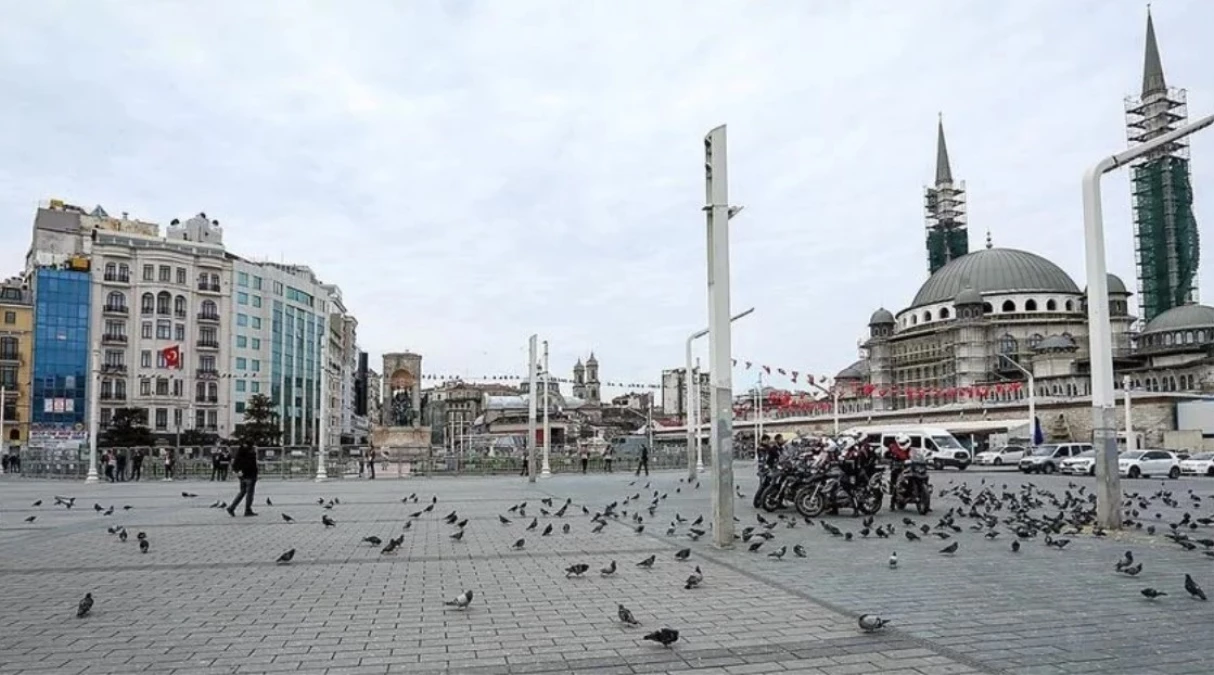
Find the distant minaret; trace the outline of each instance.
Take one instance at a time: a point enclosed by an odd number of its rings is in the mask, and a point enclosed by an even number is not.
[[[1192,190],[1190,182],[1188,139],[1181,139],[1143,157],[1132,164],[1131,177],[1140,308],[1143,321],[1149,321],[1170,308],[1197,302],[1197,274],[1200,256],[1198,231],[1192,211]],[[1175,129],[1187,120],[1186,93],[1184,89],[1169,89],[1166,83],[1151,15],[1148,8],[1142,89],[1140,97],[1126,99],[1127,134],[1131,147],[1146,142]]]
[[[586,401],[592,403],[599,403],[601,394],[598,370],[599,362],[592,351],[585,365],[586,385],[585,389],[586,393]]]
[[[938,125],[936,170],[934,187],[925,188],[926,244],[928,258],[929,274],[933,274],[947,263],[968,253],[969,247],[966,214],[966,195],[964,182],[954,183],[946,144],[941,116]]]
[[[585,368],[580,358],[579,358],[573,369],[574,378],[572,390],[573,396],[580,399],[585,400],[586,395],[585,376]]]

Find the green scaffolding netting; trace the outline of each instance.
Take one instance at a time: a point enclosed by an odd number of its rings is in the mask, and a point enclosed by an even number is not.
[[[947,263],[968,254],[968,234],[965,229],[957,228],[949,229],[929,229],[927,237],[927,249],[929,264],[929,272],[933,274]]]
[[[1144,319],[1148,321],[1171,308],[1189,303],[1193,297],[1200,257],[1199,236],[1192,210],[1192,192],[1187,159],[1165,155],[1135,167],[1132,173],[1133,192],[1135,199],[1135,231],[1141,289],[1140,303]]]

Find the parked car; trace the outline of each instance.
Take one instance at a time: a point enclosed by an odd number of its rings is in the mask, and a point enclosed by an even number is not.
[[[980,453],[975,457],[974,462],[977,465],[990,465],[995,466],[1010,465],[1015,465],[1025,456],[1026,450],[1023,446],[1009,445]]]
[[[1171,452],[1166,450],[1149,449],[1122,453],[1119,458],[1119,475],[1134,478],[1154,476],[1167,476],[1173,479],[1179,478],[1181,474],[1181,460]]]
[[[1181,473],[1188,475],[1197,475],[1214,476],[1214,452],[1203,452],[1191,456],[1187,459],[1182,459],[1180,465]]]
[[[1049,444],[1036,447],[1018,463],[1019,470],[1025,473],[1053,473],[1058,470],[1062,461],[1070,457],[1075,456],[1092,449],[1091,443],[1064,443],[1062,444]]]
[[[1060,473],[1071,475],[1094,475],[1096,462],[1094,449],[1082,452],[1076,456],[1070,457],[1062,461],[1059,466]]]

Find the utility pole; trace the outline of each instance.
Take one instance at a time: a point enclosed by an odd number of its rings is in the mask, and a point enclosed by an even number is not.
[[[549,350],[548,343],[546,339],[543,343],[543,379],[542,383],[543,389],[543,450],[541,475],[546,478],[551,476],[550,459],[550,440],[549,393]]]
[[[1122,380],[1123,386],[1124,401],[1125,421],[1125,445],[1126,451],[1132,451],[1137,449],[1137,442],[1133,432],[1132,417],[1131,384],[1131,377],[1128,375],[1124,375]]]
[[[711,130],[704,138],[706,189],[707,286],[709,302],[709,338],[712,418],[710,439],[712,459],[715,469],[712,475],[713,532],[715,544],[722,548],[732,548],[734,544],[734,505],[732,379],[729,237],[729,219],[740,211],[742,207],[731,207],[728,202],[726,140],[726,126],[722,125]]]
[[[758,375],[758,382],[754,398],[756,414],[756,421],[757,429],[755,437],[756,448],[763,434],[763,379],[761,370]]]
[[[88,393],[89,397],[88,424],[89,466],[85,481],[87,483],[97,483],[99,479],[97,467],[98,459],[98,430],[100,414],[99,410],[100,402],[99,391],[100,387],[101,351],[94,349],[92,353],[92,357],[89,368]]]
[[[529,339],[529,357],[528,361],[529,383],[528,403],[529,407],[527,449],[527,457],[528,481],[532,483],[536,482],[537,468],[537,446],[536,442],[537,422],[537,335],[533,334]]]
[[[319,401],[318,445],[317,454],[318,458],[317,469],[314,481],[319,483],[327,481],[327,470],[326,466],[327,458],[328,412],[329,403],[327,350],[328,338],[327,319],[321,331],[319,383],[320,394]]]

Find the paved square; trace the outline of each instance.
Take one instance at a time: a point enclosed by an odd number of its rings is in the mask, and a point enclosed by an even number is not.
[[[560,475],[532,485],[517,477],[311,482],[266,480],[258,485],[258,518],[232,518],[210,504],[234,497],[236,483],[168,482],[110,484],[0,479],[0,674],[21,673],[612,673],[996,673],[1208,673],[1214,630],[1214,605],[1188,598],[1181,585],[1186,571],[1214,592],[1214,559],[1138,531],[1106,537],[1074,536],[1065,551],[1046,547],[1036,538],[1011,554],[1009,531],[990,541],[958,517],[960,552],[945,557],[935,536],[913,543],[903,539],[902,514],[881,513],[877,522],[899,528],[893,539],[861,538],[859,521],[845,515],[828,519],[856,536],[848,542],[790,515],[772,531],[777,537],[756,554],[689,541],[686,524],[665,535],[674,516],[710,518],[707,475],[699,489],[681,482],[682,472],[662,472],[639,480],[631,475]],[[1196,518],[1214,514],[1214,481],[1166,481],[1180,503],[1175,509],[1154,501],[1144,519],[1164,530],[1187,510]],[[583,505],[592,512],[637,493],[647,528],[639,535],[627,524],[637,502],[620,506],[628,515],[594,535]],[[932,474],[938,490],[951,481],[1006,483],[1012,492],[1025,480],[1018,474],[947,473]],[[892,628],[874,636],[859,633],[854,617],[866,611],[893,619]],[[1113,573],[1112,565],[1128,547],[1145,565],[1137,579]],[[679,629],[681,640],[669,650],[640,638],[663,625]],[[442,517],[452,511],[469,520],[463,541],[454,542]],[[405,537],[397,555],[383,555],[363,537]],[[469,588],[476,594],[470,611],[446,609],[442,602]],[[773,560],[764,552],[802,542],[808,557]],[[644,625],[625,629],[615,618],[617,602],[629,607]],[[79,621],[73,612],[86,590],[97,599],[92,615]],[[943,497],[920,523],[932,524],[958,500]],[[755,487],[749,465],[739,463],[736,474],[747,497]],[[688,591],[682,586],[696,564],[705,572],[704,586]],[[580,561],[592,566],[584,578],[565,579],[564,568]],[[1127,482],[1126,492],[1155,493],[1159,481]],[[1061,495],[1068,480],[1036,477],[1033,481]],[[757,522],[747,499],[738,501],[741,526]],[[439,503],[405,530],[404,524],[435,495]],[[277,566],[274,559],[291,547],[298,551],[292,565]],[[1147,585],[1170,594],[1153,602],[1138,594]],[[75,509],[52,505],[55,494],[77,497]],[[132,535],[125,544],[105,530],[119,524]],[[614,558],[621,570],[605,579],[597,571]],[[139,553],[135,533],[146,532],[151,550]],[[656,489],[660,498],[653,518],[643,511]],[[651,571],[634,566],[650,554],[659,558]],[[93,504],[118,507],[109,518],[93,510]],[[562,519],[553,514],[568,497],[574,503]],[[690,546],[689,562],[674,560],[674,551]],[[526,500],[526,519],[506,511]],[[902,562],[895,571],[885,563],[894,549]],[[1191,539],[1212,537],[1209,527],[1198,526]],[[320,498],[341,500],[329,511],[316,504]],[[323,513],[338,522],[328,530],[319,522]],[[520,536],[527,540],[521,552],[510,547]],[[400,502],[415,492],[418,504]],[[537,530],[523,531],[534,516]]]

